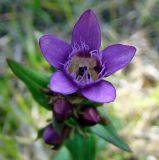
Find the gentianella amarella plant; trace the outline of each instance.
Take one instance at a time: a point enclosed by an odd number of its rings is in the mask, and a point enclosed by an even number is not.
[[[40,38],[39,44],[42,54],[51,66],[57,69],[51,76],[49,75],[38,73],[27,68],[11,60],[8,60],[8,64],[14,73],[23,80],[30,90],[34,98],[44,107],[51,110],[53,114],[52,119],[48,125],[41,130],[39,135],[41,135],[46,143],[55,149],[59,149],[61,146],[65,145],[71,153],[73,160],[80,156],[84,159],[81,155],[77,155],[77,152],[73,152],[72,144],[77,146],[81,143],[87,147],[89,138],[91,142],[95,140],[93,135],[97,135],[109,142],[126,151],[130,151],[130,149],[126,143],[119,137],[107,116],[103,116],[98,106],[104,103],[108,103],[114,101],[116,97],[116,91],[113,85],[104,79],[117,71],[127,66],[135,55],[136,49],[134,46],[119,44],[114,44],[109,46],[102,50],[100,49],[101,43],[101,30],[95,14],[92,10],[89,9],[83,13],[75,25],[72,34],[72,39],[70,44],[52,35],[45,35]],[[94,159],[92,152],[91,160]],[[93,147],[96,143],[91,143]],[[79,151],[80,147],[78,147]]]

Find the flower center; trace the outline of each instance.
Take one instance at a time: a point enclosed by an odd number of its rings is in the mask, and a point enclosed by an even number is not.
[[[71,62],[69,66],[68,67],[68,74],[72,76],[75,81],[81,83],[86,84],[96,81],[98,78],[98,74],[100,69],[98,68],[100,68],[98,63],[96,59],[92,57],[88,56],[84,56],[74,55],[71,60]]]

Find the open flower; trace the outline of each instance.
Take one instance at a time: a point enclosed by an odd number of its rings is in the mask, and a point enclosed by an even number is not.
[[[105,50],[100,51],[101,39],[101,34],[100,27],[97,20],[96,16],[93,11],[89,9],[82,14],[78,21],[75,25],[72,34],[72,38],[71,45],[51,35],[45,35],[41,37],[39,42],[41,50],[48,63],[54,67],[58,69],[58,71],[52,75],[50,82],[50,89],[55,92],[60,93],[65,95],[74,93],[78,91],[86,98],[93,101],[103,103],[107,103],[115,100],[116,94],[116,90],[110,82],[103,80],[103,78],[111,75],[115,72],[127,66],[133,58],[136,51],[135,47],[127,45],[117,44],[111,45],[104,49]]]

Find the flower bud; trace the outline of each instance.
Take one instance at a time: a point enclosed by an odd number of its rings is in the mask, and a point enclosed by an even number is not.
[[[100,116],[97,112],[95,108],[86,108],[83,112],[83,113],[80,117],[80,121],[83,125],[88,126],[94,125],[98,123],[99,123],[100,119]]]
[[[70,103],[63,99],[60,99],[58,100],[54,103],[53,110],[54,115],[57,121],[61,122],[65,120],[71,116],[72,114],[72,108]]]
[[[52,145],[53,147],[53,149],[58,149],[59,147],[63,142],[69,135],[71,131],[71,128],[66,126],[65,125],[63,129],[60,133],[55,130],[55,127],[54,129],[51,123],[50,125],[48,125],[45,129],[43,133],[43,138],[46,144]]]
[[[43,133],[43,138],[45,142],[46,143],[50,145],[56,146],[55,147],[60,145],[62,143],[63,139],[62,135],[55,130],[51,124],[49,125],[45,128],[45,129]]]

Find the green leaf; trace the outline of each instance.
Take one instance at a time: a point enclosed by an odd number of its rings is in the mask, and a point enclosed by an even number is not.
[[[66,147],[62,147],[58,152],[57,155],[51,160],[72,160],[70,154],[70,153]]]
[[[80,134],[76,133],[66,141],[66,146],[70,152],[71,156],[72,156],[72,160],[95,160],[96,152],[96,140],[94,136],[95,135],[90,135],[90,136],[86,138],[87,137],[82,137]]]
[[[21,64],[9,59],[7,59],[7,62],[9,66],[15,75],[23,81],[30,91],[34,99],[41,105],[47,109],[51,109],[50,108],[48,104],[48,96],[43,90],[47,88],[49,82],[50,74],[41,73],[33,70]]]
[[[94,133],[105,140],[113,144],[119,148],[125,151],[130,152],[131,152],[131,150],[127,144],[123,141],[117,133],[117,132],[113,125],[111,123],[106,126],[104,126],[100,124],[96,125],[92,127],[91,128],[91,132]]]

